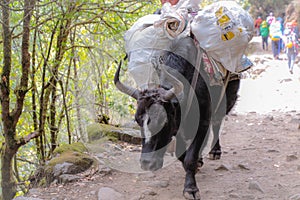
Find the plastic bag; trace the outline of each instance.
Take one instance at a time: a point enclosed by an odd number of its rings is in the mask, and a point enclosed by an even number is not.
[[[253,38],[254,22],[251,16],[234,1],[219,1],[208,6],[198,12],[191,24],[192,33],[194,34],[200,45],[207,53],[211,57],[222,64],[225,68],[231,72],[235,72],[237,73],[246,68],[243,65],[243,56],[250,40]]]
[[[172,52],[182,57],[194,65],[196,64],[197,52],[194,42],[191,38],[186,35],[190,33],[186,29],[182,29],[182,26],[178,26],[181,31],[173,30],[175,31],[169,34],[165,27],[169,27],[168,23],[174,23],[180,25],[175,20],[181,20],[185,21],[182,15],[174,14],[174,12],[170,12],[169,15],[165,14],[161,15],[148,15],[139,19],[125,34],[124,38],[125,40],[125,50],[129,57],[128,68],[129,72],[139,87],[143,89],[151,87],[161,84],[161,61],[160,61],[163,51],[167,51]],[[175,34],[173,38],[173,33]]]

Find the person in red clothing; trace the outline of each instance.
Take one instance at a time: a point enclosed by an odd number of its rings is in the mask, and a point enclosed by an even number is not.
[[[163,5],[164,3],[168,2],[172,5],[176,5],[177,4],[179,0],[161,0],[161,4]]]
[[[299,35],[300,37],[299,33],[299,30],[298,25],[296,20],[292,20],[291,22],[293,31],[296,35],[299,40]]]
[[[255,27],[255,29],[257,36],[260,36],[260,26],[263,20],[262,19],[259,15],[258,17],[255,21],[255,25],[254,23]]]

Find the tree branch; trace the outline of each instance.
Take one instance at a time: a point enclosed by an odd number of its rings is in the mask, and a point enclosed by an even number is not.
[[[40,135],[39,131],[35,131],[31,133],[25,137],[22,138],[17,141],[17,145],[18,147],[22,146],[26,144],[31,140],[40,136]]]

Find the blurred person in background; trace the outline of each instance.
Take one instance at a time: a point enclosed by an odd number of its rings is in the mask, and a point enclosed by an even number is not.
[[[269,16],[267,16],[266,20],[269,25],[271,25],[272,22],[275,21],[276,18],[275,17],[273,14],[273,12],[270,12]]]
[[[294,31],[292,22],[288,22],[284,31],[283,39],[285,48],[285,52],[287,56],[288,60],[288,67],[291,74],[293,74],[293,69],[296,57],[298,53],[298,39],[297,35]]]
[[[255,25],[254,23],[256,34],[258,36],[260,36],[260,26],[263,20],[262,19],[259,15],[255,21]]]
[[[262,38],[262,46],[263,50],[268,50],[268,45],[269,31],[269,27],[268,23],[264,20],[264,22],[263,20],[260,26],[260,34]]]
[[[279,55],[281,51],[281,46],[282,30],[282,26],[280,21],[278,21],[275,19],[271,24],[269,28],[269,35],[271,39],[272,49],[273,56],[275,60],[280,60]]]

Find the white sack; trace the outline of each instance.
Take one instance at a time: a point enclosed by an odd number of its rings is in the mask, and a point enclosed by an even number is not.
[[[201,1],[202,0],[179,0],[179,1],[176,5],[176,10],[184,10],[188,12],[191,18],[192,18],[197,15],[197,14],[199,10],[199,5]]]
[[[153,14],[142,17],[126,32],[124,36],[125,44],[125,50],[129,57],[128,68],[129,72],[135,81],[138,86],[143,89],[147,88],[151,85],[155,85],[159,84],[159,78],[157,73],[153,66],[153,62],[159,54],[159,52],[169,46],[169,39],[167,39],[162,31],[157,31],[153,26],[154,22],[160,19],[160,15]]]
[[[198,12],[191,24],[191,29],[199,43],[201,48],[205,50],[209,56],[221,63],[225,68],[231,72],[239,72],[243,68],[242,63],[242,58],[249,42],[253,38],[254,24],[252,17],[234,1],[219,1],[208,6]]]
[[[125,41],[125,50],[129,57],[128,68],[129,72],[139,87],[143,89],[155,86],[161,84],[160,63],[160,56],[164,53],[161,51],[167,51],[172,52],[184,58],[193,65],[195,65],[197,55],[197,51],[193,40],[189,37],[186,36],[187,32],[184,28],[179,33],[178,37],[173,38],[171,34],[166,31],[166,23],[170,22],[174,22],[174,20],[183,18],[182,16],[178,16],[172,12],[170,15],[148,15],[141,18],[126,32],[124,37]],[[175,29],[174,31],[175,35],[177,32]]]

